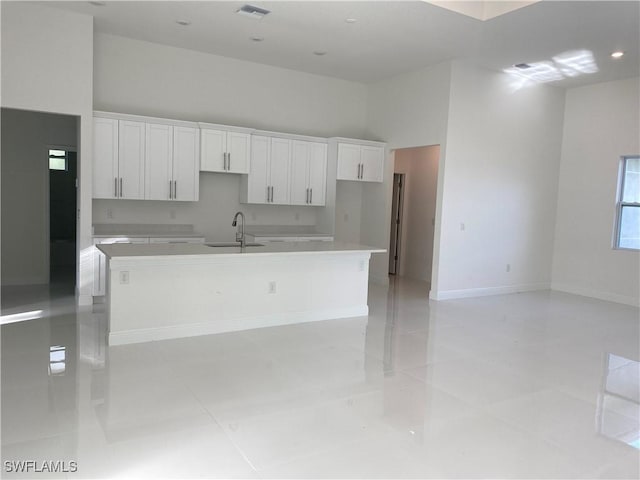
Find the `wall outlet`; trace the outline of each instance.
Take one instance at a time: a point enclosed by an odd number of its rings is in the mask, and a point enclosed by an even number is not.
[[[506,264],[506,272],[510,272],[511,270],[511,266],[510,264]]]
[[[176,217],[176,211],[174,210],[170,210],[169,214],[169,218],[171,219],[175,219]]]
[[[107,218],[112,219],[114,218],[113,210],[112,209],[108,209],[107,212]]]
[[[465,227],[465,223],[460,223],[460,229],[461,231],[465,231],[466,225]]]
[[[300,217],[299,213],[297,212],[295,212],[294,217],[295,221],[299,221]]]
[[[121,271],[119,274],[119,283],[122,284],[129,284],[129,272],[127,271]]]
[[[277,285],[275,281],[270,281],[268,285],[268,293],[271,294],[275,294],[277,290]]]

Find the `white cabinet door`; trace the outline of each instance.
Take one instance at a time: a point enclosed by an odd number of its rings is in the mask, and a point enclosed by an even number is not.
[[[285,205],[290,203],[289,181],[290,164],[291,160],[291,140],[273,137],[271,140],[271,150],[269,166],[269,183],[271,190],[271,204],[283,204]]]
[[[291,161],[290,184],[291,204],[298,205],[305,205],[309,204],[309,199],[310,195],[309,190],[309,160],[312,143],[304,141],[293,141],[291,147]]]
[[[118,169],[118,120],[95,117],[93,120],[93,131],[94,135],[93,152],[93,190],[92,194],[93,198],[103,198],[108,199],[117,197]]]
[[[361,161],[362,165],[361,170],[361,180],[371,182],[383,182],[384,151],[384,148],[364,145],[361,148]]]
[[[360,145],[344,143],[338,143],[337,178],[339,180],[359,180],[361,164],[360,157]]]
[[[119,152],[118,171],[119,169],[118,190],[118,198],[129,199],[144,199],[144,166],[145,144],[145,123],[141,122],[127,121],[119,120],[119,138],[118,142]]]
[[[232,173],[248,174],[250,170],[251,135],[246,133],[236,132],[230,132],[232,131],[226,133],[227,172]]]
[[[201,157],[200,170],[205,171],[228,173],[240,173],[245,174],[249,173],[250,161],[250,157],[251,135],[247,133],[209,129],[204,127],[201,131]]]
[[[247,178],[246,203],[268,203],[270,196],[269,171],[270,149],[271,141],[270,137],[253,135],[251,139],[251,157],[250,172]]]
[[[309,191],[310,189],[309,204],[316,206],[324,206],[326,201],[327,156],[327,144],[321,143],[311,143],[308,163]]]
[[[199,170],[198,166],[199,158],[199,128],[176,126],[173,129],[173,190],[171,198],[178,201],[197,201],[199,197]]]
[[[200,170],[205,171],[218,172],[222,172],[226,171],[226,131],[206,129],[201,129],[201,157]]]
[[[168,125],[146,123],[145,159],[145,199],[150,200],[170,200],[172,196],[173,134],[173,127]]]

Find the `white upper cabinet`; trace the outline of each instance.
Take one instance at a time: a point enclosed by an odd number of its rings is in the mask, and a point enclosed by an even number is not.
[[[320,206],[325,204],[326,190],[327,156],[327,145],[322,143],[294,140],[292,144],[291,171],[291,204],[298,205],[313,205]]]
[[[201,130],[201,153],[200,170],[212,172],[233,173],[248,174],[250,169],[251,135],[247,132],[211,128],[204,124],[200,124]]]
[[[93,149],[93,197],[96,198],[106,199],[117,198],[118,168],[118,120],[95,117],[93,123],[94,140]]]
[[[93,198],[198,201],[199,189],[199,129],[195,123],[101,112],[94,117],[94,181]]]
[[[246,203],[280,204],[285,205],[290,203],[289,183],[290,179],[291,147],[291,141],[282,138],[254,135],[251,140],[251,169],[249,175],[243,181],[242,201]]]
[[[337,176],[337,180],[345,180],[371,182],[383,182],[383,177],[385,148],[381,146],[362,144],[362,145],[351,143],[338,143]]]
[[[119,120],[119,127],[118,154],[119,159],[118,164],[118,193],[117,198],[126,199],[144,199],[144,170],[145,148],[145,123],[136,121],[125,121]]]
[[[159,124],[152,124],[146,123],[146,130],[145,173],[145,199],[152,200],[167,200],[171,199],[173,188],[173,178],[172,174],[173,162],[173,127],[169,125]]]
[[[172,200],[181,201],[197,201],[199,198],[199,140],[200,131],[197,127],[173,126],[173,189]]]
[[[145,127],[144,123],[132,121],[120,121],[116,119],[96,117],[94,121],[94,140],[93,151],[94,155],[93,182],[93,198],[114,199],[144,199],[144,162],[145,140]]]

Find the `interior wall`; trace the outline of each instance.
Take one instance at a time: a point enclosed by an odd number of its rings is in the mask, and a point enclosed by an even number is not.
[[[49,238],[48,234],[49,214],[47,206],[49,201],[48,149],[51,145],[77,148],[76,126],[78,119],[73,116],[41,113],[3,108],[1,112],[0,133],[2,137],[1,150],[1,242],[2,250],[1,283],[7,285],[46,284],[49,278],[48,264]]]
[[[79,192],[78,249],[79,257],[77,291],[80,303],[87,304],[91,302],[92,273],[93,269],[92,258],[89,254],[92,244],[91,230],[92,142],[93,80],[93,17],[60,10],[32,2],[1,1],[0,5],[1,11],[1,56],[2,60],[1,105],[10,108],[75,115],[80,118],[76,128],[76,138],[79,138],[78,155],[80,182]],[[6,259],[3,243],[3,264]]]
[[[342,136],[362,138],[366,111],[366,87],[362,84],[243,61],[106,34],[95,34],[95,70],[94,107],[99,110],[232,125],[276,131],[325,137]],[[239,176],[226,174],[201,174],[200,202],[180,204],[161,202],[127,202],[111,200],[94,201],[94,223],[126,223],[144,218],[146,223],[193,223],[196,229],[214,240],[229,238],[232,228],[215,228],[218,224],[224,227],[235,211],[242,209],[247,215],[247,222],[254,224],[315,225],[319,207],[289,207],[240,204]]]
[[[433,247],[437,192],[438,164],[440,155],[440,146],[426,146],[395,150],[395,173],[404,173],[404,199],[403,218],[400,247],[400,268],[399,275],[431,283],[432,269]]]
[[[487,70],[457,61],[453,62],[445,160],[441,165],[444,170],[444,181],[438,187],[442,192],[442,222],[439,240],[440,252],[431,292],[432,298],[440,299],[549,288],[550,284],[565,93],[563,89],[541,84],[521,88],[506,74]]]
[[[446,62],[417,71],[397,76],[368,86],[367,95],[367,108],[366,135],[368,139],[386,141],[390,150],[427,145],[440,145],[440,162],[441,166],[446,150],[446,137],[451,78],[451,62]],[[393,170],[393,156],[387,156],[382,184],[363,185],[361,227],[361,243],[387,249],[389,248],[390,225],[388,220],[391,214]],[[386,253],[373,255],[370,264],[370,272],[372,279],[380,283],[388,283],[388,252]],[[444,169],[440,168],[435,231],[434,260],[437,264],[438,257],[441,202],[441,188]]]
[[[640,279],[640,252],[613,249],[619,162],[622,155],[640,154],[640,111],[640,78],[626,80],[602,83],[568,90],[567,95],[557,209],[557,217],[553,261],[553,289],[634,305],[639,305]]]

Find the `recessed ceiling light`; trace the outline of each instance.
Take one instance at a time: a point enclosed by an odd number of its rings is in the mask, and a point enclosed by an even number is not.
[[[100,1],[90,1],[87,3],[89,3],[94,6],[101,7],[106,5],[106,2]]]
[[[246,4],[236,11],[236,13],[256,19],[260,19],[271,12],[268,10],[262,8],[247,4]]]
[[[345,22],[348,23],[352,24],[357,22],[357,19],[355,18],[347,18],[346,17]]]
[[[317,56],[323,56],[327,54],[327,51],[321,50],[315,50],[317,51],[313,51],[313,54]]]
[[[611,57],[615,59],[616,59],[620,58],[624,56],[624,52],[622,51],[616,51],[612,53],[611,52]]]
[[[250,39],[254,42],[262,42],[264,39],[264,37],[255,36]]]
[[[191,25],[191,21],[185,20],[177,20],[176,23],[182,26],[187,26]]]

